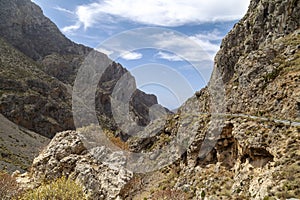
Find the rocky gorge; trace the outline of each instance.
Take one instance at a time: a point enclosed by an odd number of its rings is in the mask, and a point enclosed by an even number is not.
[[[52,22],[43,16],[40,8],[26,0],[20,1],[15,0],[0,2],[1,70],[0,111],[4,118],[11,120],[16,128],[10,130],[25,130],[36,138],[36,150],[30,155],[35,157],[29,171],[24,174],[19,174],[15,177],[24,189],[36,188],[46,181],[52,181],[63,176],[76,181],[81,185],[88,199],[264,199],[300,199],[300,193],[300,52],[300,0],[252,0],[246,14],[233,28],[223,40],[220,49],[215,58],[214,70],[208,85],[185,102],[175,114],[169,113],[162,128],[159,121],[148,122],[149,108],[157,102],[156,98],[137,90],[136,98],[131,105],[138,123],[146,125],[152,134],[148,138],[127,137],[126,133],[121,133],[112,118],[109,98],[118,79],[128,71],[119,64],[109,60],[104,54],[99,53],[104,59],[104,65],[109,65],[100,82],[96,99],[100,103],[96,105],[99,122],[105,124],[104,134],[119,148],[112,151],[108,147],[91,144],[96,141],[86,140],[90,134],[95,135],[100,131],[93,124],[75,130],[72,118],[70,93],[76,73],[83,59],[92,49],[75,44],[63,36]],[[176,150],[169,148],[167,153],[159,151],[169,145],[178,138],[188,143],[171,164],[162,164],[160,169],[144,173],[137,173],[127,168],[129,160],[125,152],[149,153],[149,160],[138,161],[137,165],[152,165],[151,160],[163,160],[166,156],[177,154]],[[7,166],[13,165],[12,158],[21,157],[1,140],[3,144],[1,155]],[[18,131],[14,136],[24,142],[24,136]],[[52,41],[48,48],[42,48],[45,42]],[[3,153],[10,155],[11,159],[4,159]],[[47,138],[53,138],[46,147]],[[7,12],[12,8],[20,12]],[[21,148],[17,141],[14,148]],[[33,14],[27,15],[29,9]],[[21,168],[17,166],[13,170]]]

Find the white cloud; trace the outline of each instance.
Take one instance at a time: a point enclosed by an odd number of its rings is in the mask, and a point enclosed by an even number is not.
[[[99,47],[97,48],[96,49],[96,50],[105,54],[108,56],[109,56],[115,52],[113,51],[112,51]]]
[[[101,44],[100,48],[108,50],[113,52],[110,56],[112,60],[114,60],[121,56],[125,59],[138,59],[142,56],[137,53],[131,54],[133,53],[128,54],[128,52],[135,52],[142,49],[149,48],[156,49],[158,53],[153,57],[164,59],[171,61],[178,61],[185,60],[189,62],[198,63],[203,63],[203,61],[212,60],[214,56],[219,49],[218,41],[221,37],[216,31],[197,34],[192,36],[188,36],[178,32],[169,29],[159,28],[143,28],[141,29],[136,29],[128,31],[110,38],[110,39]]]
[[[144,56],[140,53],[132,52],[126,52],[124,53],[120,56],[120,57],[126,60],[137,60],[142,58]]]
[[[220,33],[216,31],[211,32],[198,34],[191,36],[190,35],[190,40],[191,39],[198,43],[201,47],[202,48],[212,57],[216,54],[219,49],[219,44],[213,43],[213,42],[221,40],[224,36],[225,35],[220,35]]]
[[[139,23],[151,25],[170,26],[178,26],[190,23],[199,23],[217,21],[226,21],[239,19],[244,15],[249,4],[250,0],[205,0],[174,0],[170,1],[160,0],[145,0],[141,1],[131,0],[99,0],[98,2],[82,5],[77,7],[76,12],[77,17],[84,27],[85,28],[93,26],[99,22],[103,21],[112,20],[116,18],[128,20]]]
[[[157,44],[163,49],[176,49],[176,51],[180,53],[181,56],[185,58],[189,58],[189,60],[197,62],[198,61],[208,60],[212,60],[219,49],[219,44],[215,42],[220,40],[224,37],[221,33],[216,30],[212,32],[208,32],[196,34],[188,37],[188,38],[176,34],[168,33],[164,33],[167,35],[161,36],[157,35],[156,45]],[[183,59],[176,55],[163,52],[160,52],[156,55],[160,58],[165,59],[171,61],[182,61]],[[197,52],[192,50],[195,49],[195,45],[199,46],[204,52]],[[195,42],[194,45],[191,41]]]
[[[216,41],[220,40],[225,36],[220,33],[222,32],[219,32],[219,31],[215,29],[216,30],[211,31],[213,32],[208,32],[200,33],[195,35],[195,38],[202,40]]]
[[[62,28],[61,31],[66,34],[71,34],[75,31],[79,29],[81,27],[80,23],[76,23],[76,24],[68,26]]]
[[[218,45],[212,43],[208,40],[202,40],[201,38],[197,38],[196,35],[194,36],[187,37],[187,36],[175,34],[171,32],[166,32],[163,34],[158,34],[153,36],[153,40],[156,45],[162,49],[169,50],[169,49],[173,50],[176,57],[169,55],[164,54],[161,58],[164,58],[168,60],[177,58],[177,62],[180,59],[185,60],[193,62],[202,62],[205,60],[212,60],[216,52],[218,51],[219,47]]]
[[[96,22],[97,22],[97,18],[101,17],[100,16],[99,13],[100,15],[101,5],[98,3],[94,3],[86,5],[78,6],[76,10],[76,14],[79,21],[79,22],[83,24],[85,29],[91,26]]]
[[[160,51],[155,55],[155,57],[159,57],[158,58],[167,60],[172,61],[183,61],[183,59],[178,56],[174,54],[164,52]]]
[[[68,14],[74,15],[75,13],[73,11],[57,6],[55,7],[54,8],[54,9],[59,11],[64,12]]]

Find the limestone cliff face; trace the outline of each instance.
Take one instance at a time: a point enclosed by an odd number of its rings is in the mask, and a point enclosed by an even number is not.
[[[29,57],[35,60],[41,60],[51,54],[55,53],[63,55],[66,54],[84,54],[92,49],[74,43],[68,39],[61,33],[54,23],[44,16],[42,10],[36,5],[29,0],[17,0],[7,1],[5,0],[0,2],[0,35],[6,39],[11,44]]]
[[[271,43],[278,38],[290,34],[299,27],[300,21],[299,22],[300,15],[299,0],[276,0],[272,1],[264,0],[258,0],[256,1],[251,1],[248,12],[240,22],[235,25],[235,26],[223,40],[220,51],[217,54],[215,60],[216,66],[221,72],[224,83],[228,82],[236,72],[237,68],[236,64],[240,58],[242,56],[258,49],[262,46]]]
[[[0,37],[3,38],[3,43],[7,43],[10,49],[16,49],[21,59],[17,59],[15,54],[10,55],[7,45],[3,45],[2,51],[2,55],[8,58],[1,59],[2,71],[6,73],[15,70],[18,75],[10,77],[10,83],[5,76],[1,77],[3,84],[1,84],[1,113],[16,123],[36,132],[44,135],[48,137],[53,137],[56,132],[75,128],[73,123],[71,101],[72,87],[78,71],[86,57],[93,49],[75,43],[66,38],[59,30],[54,23],[44,16],[42,10],[36,5],[29,0],[4,0],[0,2]],[[108,67],[100,80],[96,96],[97,101],[96,105],[99,121],[106,125],[110,128],[117,129],[116,125],[112,119],[110,97],[116,83],[128,71],[119,64],[113,62],[104,54],[97,52],[98,56],[103,58],[103,62],[97,64],[101,68]],[[133,114],[139,124],[144,125],[149,122],[149,108],[153,105],[157,104],[157,99],[152,95],[148,95],[136,89],[136,94],[131,104]],[[32,71],[38,71],[44,75],[41,79],[37,74],[31,76]],[[14,70],[11,66],[10,60],[15,60]],[[13,94],[14,89],[21,92],[17,94]],[[31,92],[37,91],[36,96]],[[47,80],[53,80],[54,84]],[[22,70],[27,72],[22,74]],[[25,85],[21,82],[26,82]]]
[[[0,38],[0,53],[1,57],[0,64],[1,68],[0,79],[1,84],[0,89],[0,112],[6,117],[13,122],[28,129],[32,130],[46,137],[51,138],[58,131],[75,128],[72,116],[71,96],[69,94],[69,89],[66,85],[42,71],[37,64],[22,53]]]
[[[200,123],[195,139],[191,146],[187,151],[186,162],[181,165],[179,179],[175,184],[174,189],[181,190],[187,187],[191,189],[195,199],[204,198],[245,199],[299,198],[300,192],[298,187],[300,174],[299,169],[300,156],[299,135],[300,110],[299,106],[300,90],[300,54],[299,50],[300,38],[300,0],[279,1],[267,0],[252,0],[247,13],[243,19],[239,21],[223,40],[221,47],[215,58],[215,67],[213,75],[207,88],[203,89],[190,99],[178,110],[182,113],[189,113],[197,114],[214,112],[214,98],[220,99],[215,93],[219,90],[224,90],[224,97],[220,100],[224,103],[216,106],[221,106],[221,120],[214,120],[213,116],[199,117]],[[220,77],[224,85],[220,88]],[[186,129],[194,128],[191,123]]]
[[[300,90],[300,45],[300,0],[284,0],[280,1],[266,0],[252,0],[247,13],[234,27],[223,40],[220,51],[216,54],[214,72],[207,87],[199,91],[180,108],[177,113],[166,125],[165,129],[156,136],[150,140],[142,140],[134,141],[132,148],[138,151],[152,149],[175,138],[177,134],[195,133],[190,146],[179,162],[167,169],[153,175],[145,175],[145,179],[153,180],[157,176],[167,175],[158,186],[171,190],[175,193],[184,192],[188,194],[188,199],[277,199],[296,198],[300,197],[299,183],[300,145],[300,110],[299,106]],[[141,187],[150,190],[155,182]],[[144,149],[137,148],[137,144],[141,145]],[[165,195],[172,195],[165,191]],[[151,196],[155,198],[155,193]]]

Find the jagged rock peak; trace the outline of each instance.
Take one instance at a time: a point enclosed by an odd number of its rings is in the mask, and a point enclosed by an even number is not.
[[[215,58],[216,67],[218,68],[221,73],[224,83],[227,83],[232,77],[234,73],[234,66],[240,57],[241,56],[259,48],[259,46],[269,43],[280,37],[287,35],[299,28],[300,22],[300,0],[252,0],[246,15],[240,20],[223,40],[220,50]]]
[[[40,7],[35,4],[30,0],[1,0],[0,5],[0,35],[4,38],[11,44],[29,57],[35,60],[39,60],[52,53],[65,54],[84,54],[92,49],[85,47],[82,45],[78,45],[68,39],[62,34],[54,23],[44,16]]]

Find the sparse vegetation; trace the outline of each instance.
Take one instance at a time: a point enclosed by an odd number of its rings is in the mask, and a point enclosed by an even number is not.
[[[266,82],[270,82],[274,80],[278,75],[279,77],[279,75],[282,70],[282,68],[280,67],[278,68],[276,68],[271,72],[264,76],[265,83]]]
[[[184,200],[188,199],[188,195],[185,192],[176,190],[167,189],[165,190],[161,190],[154,193],[152,197],[153,200],[171,200],[169,199],[176,200]]]
[[[7,200],[12,199],[17,197],[21,191],[19,187],[17,182],[16,182],[15,178],[14,178],[6,172],[2,171],[0,171],[0,200]]]
[[[74,181],[66,178],[62,177],[50,183],[44,183],[39,187],[35,189],[26,192],[18,199],[23,200],[42,200],[40,199],[47,200],[83,200],[87,199],[86,195],[85,195],[82,187]]]
[[[128,152],[129,148],[129,147],[127,143],[123,141],[122,140],[120,137],[116,137],[113,132],[109,130],[106,130],[104,131],[106,135],[112,143],[123,150],[127,150]]]

